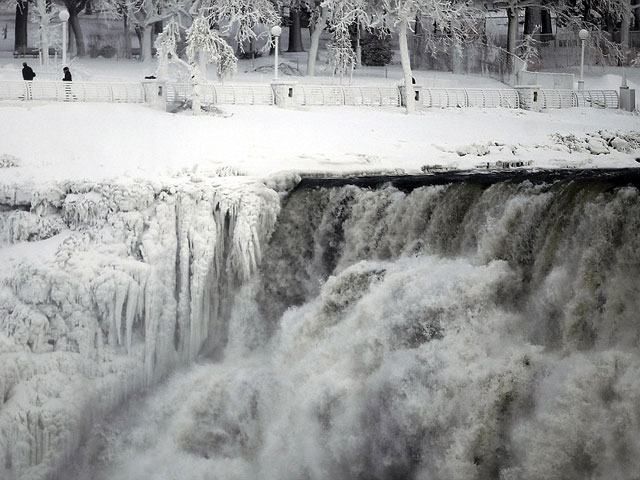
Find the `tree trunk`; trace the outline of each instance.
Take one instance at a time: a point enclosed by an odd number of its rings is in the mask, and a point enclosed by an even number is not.
[[[75,40],[76,50],[76,55],[83,58],[86,54],[85,44],[79,20],[77,13],[73,13],[70,11],[69,25],[72,32]]]
[[[412,59],[413,65],[417,68],[422,67],[422,54],[424,49],[423,44],[423,27],[420,21],[419,16],[416,16],[415,23],[414,35],[414,39],[413,43],[414,47],[412,52],[413,60]]]
[[[199,55],[199,61],[200,79],[199,83],[207,83],[208,79],[207,72],[207,61],[206,54],[201,50],[198,55]]]
[[[415,99],[413,91],[412,74],[410,62],[410,58],[407,39],[408,23],[406,19],[404,19],[399,23],[398,30],[398,36],[401,58],[401,63],[403,71],[405,94],[405,101],[406,113],[413,113],[415,110]]]
[[[321,13],[311,35],[311,42],[308,57],[307,76],[314,76],[319,46],[320,37],[326,26],[326,23],[328,12],[326,8],[322,8]]]
[[[543,8],[541,11],[541,32],[543,41],[550,41],[553,37],[553,33],[552,18],[550,13],[548,9]]]
[[[128,16],[125,14],[123,17],[124,42],[124,58],[130,59],[132,55],[132,51],[131,34],[128,20]]]
[[[288,52],[304,52],[302,42],[300,9],[291,9],[290,12],[289,40],[288,45]]]
[[[463,73],[462,64],[462,46],[460,43],[459,39],[455,33],[452,33],[453,39],[450,50],[452,70],[453,74],[458,74]],[[458,27],[457,20],[452,19],[452,32],[456,31]]]
[[[631,0],[626,0],[623,8],[621,25],[620,30],[621,34],[621,38],[620,42],[622,47],[625,49],[629,49],[630,45],[630,29],[632,17],[631,14]]]
[[[640,0],[632,0],[632,2],[631,2],[634,7],[633,14],[633,16],[635,20],[635,30],[640,30]]]
[[[508,30],[507,51],[512,54],[515,54],[517,38],[518,34],[518,14],[516,8],[507,8],[508,24]]]
[[[153,25],[145,25],[143,32],[141,48],[141,55],[140,57],[141,61],[148,62],[152,60],[152,50],[151,46],[152,38]]]
[[[14,51],[23,52],[26,50],[28,43],[27,33],[28,19],[28,4],[27,0],[18,0],[16,7],[15,26],[15,36]]]

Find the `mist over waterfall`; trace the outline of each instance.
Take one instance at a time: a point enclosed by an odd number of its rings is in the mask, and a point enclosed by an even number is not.
[[[0,432],[15,443],[0,443],[0,477],[10,479],[121,480],[140,479],[273,480],[518,479],[634,479],[640,471],[640,202],[637,186],[616,184],[597,178],[586,181],[502,181],[491,184],[471,181],[413,188],[339,186],[294,189],[281,199],[266,186],[214,184],[149,196],[144,229],[116,228],[116,217],[106,222],[114,245],[130,245],[139,257],[113,247],[103,255],[120,255],[134,286],[117,280],[91,290],[102,310],[94,308],[95,327],[85,346],[94,365],[57,352],[59,362],[92,366],[86,377],[111,386],[118,384],[95,365],[109,361],[129,372],[141,367],[139,386],[96,409],[85,401],[80,417],[51,416],[38,420],[48,439],[39,444],[45,457],[21,458],[18,452],[32,452],[33,428],[9,415],[27,415],[11,403],[19,393],[4,386],[5,403],[0,412]],[[66,307],[61,295],[50,292],[31,304],[19,288],[37,291],[33,281],[22,277],[0,294],[15,299],[14,317],[26,306],[45,313]],[[47,367],[64,381],[65,367]],[[150,353],[149,322],[157,324]],[[70,253],[62,270],[80,259]],[[137,232],[135,240],[113,232]],[[45,368],[33,360],[32,375]],[[121,221],[135,223],[131,215],[120,215]],[[60,423],[70,418],[84,426]]]

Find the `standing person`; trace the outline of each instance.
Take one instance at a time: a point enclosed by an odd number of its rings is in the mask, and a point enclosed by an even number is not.
[[[24,80],[27,81],[32,81],[36,75],[32,68],[25,62],[23,62],[22,75]]]
[[[32,89],[31,83],[36,75],[30,66],[28,66],[26,62],[23,62],[22,74],[24,81],[30,83],[25,83],[25,92],[24,99],[29,101],[32,97]]]
[[[64,78],[61,80],[64,82],[72,82],[72,76],[70,71],[69,68],[65,66],[63,69],[64,74]],[[69,101],[71,97],[71,85],[67,84],[64,86],[65,94],[65,101]],[[73,95],[74,100],[76,99],[75,95]]]

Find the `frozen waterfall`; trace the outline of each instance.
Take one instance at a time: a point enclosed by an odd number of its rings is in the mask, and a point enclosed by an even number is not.
[[[254,273],[261,258],[262,246],[272,231],[279,209],[279,195],[261,183],[239,177],[180,179],[166,186],[134,181],[121,184],[74,183],[33,191],[30,198],[22,194],[3,195],[7,211],[0,212],[0,239],[5,246],[21,241],[58,241],[54,256],[46,262],[27,256],[0,276],[0,476],[1,480],[48,479],[70,462],[94,422],[121,406],[131,395],[153,384],[178,366],[190,364],[200,355],[218,356],[227,341],[228,311],[234,290]]]
[[[0,241],[10,244],[30,238],[64,237],[51,264],[16,264],[15,273],[0,284],[0,393],[0,479],[153,480],[488,479],[633,479],[640,470],[640,202],[638,182],[612,181],[604,177],[578,181],[465,181],[406,188],[342,186],[298,188],[281,197],[262,183],[236,177],[178,182],[172,187],[84,185],[34,195],[29,207],[0,213]]]

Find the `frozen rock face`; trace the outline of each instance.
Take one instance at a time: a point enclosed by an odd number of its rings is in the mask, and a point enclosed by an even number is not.
[[[102,184],[70,184],[32,190],[30,202],[24,193],[4,187],[5,208],[0,214],[0,245],[19,247],[26,251],[0,271],[0,479],[49,479],[71,458],[90,425],[132,395],[157,381],[177,366],[191,363],[199,354],[218,355],[227,341],[229,306],[236,289],[256,271],[265,243],[273,229],[279,209],[279,195],[255,180],[239,177],[222,178],[206,177],[196,179],[176,178],[170,185],[133,182]],[[48,260],[28,253],[43,250],[45,245],[53,245]]]
[[[242,287],[234,302],[223,361],[199,365],[174,377],[148,397],[96,428],[66,478],[109,480],[138,478],[257,479],[631,479],[640,471],[640,323],[640,197],[636,187],[613,188],[606,181],[544,185],[502,183],[487,187],[471,184],[419,188],[409,193],[390,188],[371,190],[352,187],[295,191],[285,202],[257,276]]]

